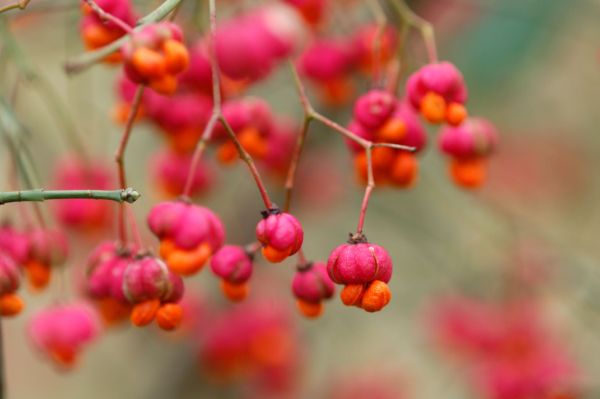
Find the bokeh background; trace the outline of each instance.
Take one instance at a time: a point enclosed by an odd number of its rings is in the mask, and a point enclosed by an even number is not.
[[[27,321],[38,309],[66,298],[57,278],[43,294],[24,293],[28,308],[17,318],[2,321],[4,380],[7,398],[222,398],[255,397],[331,398],[362,380],[369,387],[363,397],[376,397],[374,387],[385,389],[390,398],[486,398],[473,385],[471,360],[446,354],[434,337],[442,330],[428,318],[428,311],[451,295],[463,295],[484,303],[535,304],[533,314],[543,320],[541,336],[553,336],[563,345],[579,371],[571,382],[575,393],[550,398],[594,398],[600,394],[600,275],[599,271],[600,197],[598,124],[600,96],[599,43],[600,0],[422,0],[409,2],[416,12],[434,24],[441,59],[452,61],[463,73],[470,91],[469,111],[495,122],[502,137],[499,151],[492,157],[489,183],[475,193],[457,188],[446,176],[446,159],[437,151],[433,138],[422,157],[419,185],[409,190],[375,188],[367,214],[365,231],[370,241],[386,248],[394,261],[391,304],[376,315],[343,306],[337,295],[326,306],[325,315],[312,322],[297,314],[290,289],[295,259],[274,266],[257,257],[249,302],[260,301],[264,309],[281,308],[293,334],[296,361],[293,389],[266,393],[246,379],[223,384],[198,367],[200,332],[170,337],[153,327],[138,329],[128,325],[106,330],[99,341],[87,349],[80,365],[70,372],[59,372],[33,350],[25,334]],[[78,1],[33,0],[25,11],[14,10],[3,16],[26,61],[57,92],[75,126],[95,156],[110,162],[123,128],[109,116],[117,98],[115,82],[121,70],[99,65],[70,78],[63,72],[63,62],[83,51],[77,27],[80,16]],[[291,208],[305,229],[304,253],[312,260],[326,260],[330,252],[345,241],[357,223],[364,189],[355,178],[351,160],[340,134],[314,122],[310,129]],[[20,133],[33,158],[43,188],[51,185],[54,162],[69,150],[60,136],[65,127],[39,92],[40,79],[29,79],[24,70],[4,49],[0,55],[2,97],[12,100],[14,112],[28,129]],[[251,243],[263,204],[250,173],[242,162],[226,168],[215,164],[212,150],[205,155],[213,163],[214,185],[196,201],[214,210],[225,223],[229,243]],[[143,194],[133,207],[146,244],[156,247],[157,241],[146,228],[145,217],[150,208],[165,197],[157,191],[149,171],[153,153],[165,140],[150,123],[136,123],[125,159],[129,184]],[[249,94],[265,98],[277,114],[290,114],[299,126],[303,112],[285,64],[267,79],[249,88]],[[241,305],[230,304],[219,291],[217,279],[206,270],[185,282],[202,296],[201,327],[209,328],[222,315]],[[67,299],[79,294],[86,256],[101,239],[114,237],[114,230],[99,234],[70,233],[72,251],[64,271],[68,284]],[[360,3],[334,1],[331,12],[336,14],[333,29],[373,18],[368,8]],[[191,37],[207,29],[207,2],[186,0],[179,18],[191,18]],[[421,36],[413,30],[407,43],[407,59],[411,72],[426,62]],[[311,84],[306,85],[316,108],[343,126],[351,119],[350,108],[332,109],[319,102]],[[219,21],[254,4],[250,2],[218,1]],[[283,203],[283,180],[267,178],[267,188],[275,203]],[[135,6],[144,15],[160,4],[156,1],[136,1]],[[19,204],[0,207],[0,218],[14,218]],[[0,149],[3,170],[8,169],[10,155],[4,145]],[[391,9],[382,2],[392,24],[398,23]],[[358,87],[366,91],[370,82],[363,80]],[[1,173],[0,182],[7,187],[6,173]]]

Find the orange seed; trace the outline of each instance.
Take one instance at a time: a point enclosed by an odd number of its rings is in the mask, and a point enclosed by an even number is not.
[[[195,274],[201,270],[212,254],[212,247],[207,243],[200,243],[195,249],[188,251],[180,249],[176,249],[170,252],[165,259],[171,271],[179,275],[188,276]]]
[[[296,303],[297,307],[301,314],[310,319],[316,318],[320,317],[323,312],[324,308],[322,302],[309,302],[302,299],[298,299]]]
[[[220,286],[223,293],[227,298],[234,302],[239,302],[243,300],[248,296],[250,289],[249,284],[246,282],[239,283],[231,282],[227,280],[222,280]]]
[[[431,123],[438,124],[445,120],[446,116],[446,102],[444,98],[440,95],[434,92],[430,91],[423,98],[421,102],[421,112],[424,118]]]
[[[455,102],[451,102],[447,108],[446,115],[446,119],[447,123],[453,126],[458,126],[467,118],[468,114],[466,107],[463,105]]]
[[[361,307],[362,302],[365,291],[365,284],[359,283],[361,284],[347,284],[341,292],[340,295],[343,304],[347,306],[354,306]]]
[[[267,260],[272,263],[279,263],[286,259],[289,255],[291,253],[292,247],[290,247],[284,250],[280,250],[273,247],[269,245],[265,246],[267,247],[262,248],[263,257]]]
[[[21,312],[24,306],[23,300],[17,295],[13,293],[7,293],[0,296],[0,312],[2,316],[12,316],[16,315]]]
[[[154,319],[161,304],[159,297],[154,299],[141,302],[135,305],[132,310],[130,318],[133,324],[138,327],[142,327],[149,324]]]
[[[479,187],[484,183],[487,178],[487,166],[486,159],[482,157],[474,157],[472,158],[456,158],[451,161],[450,166],[450,174],[455,183],[465,188],[470,188],[470,189]]]
[[[165,53],[166,65],[166,70],[171,74],[177,74],[183,72],[189,66],[190,58],[189,53],[187,49],[181,42],[174,40],[167,40],[163,45],[163,52]]]
[[[389,303],[391,299],[391,292],[387,284],[382,281],[376,280],[371,282],[369,286],[366,290],[363,297],[362,302],[362,306],[365,311],[370,312],[375,312],[379,311]]]
[[[177,80],[173,75],[169,74],[164,74],[164,75],[157,77],[151,79],[149,85],[154,91],[158,93],[166,96],[170,96],[176,91],[177,87]]]
[[[166,331],[171,331],[179,327],[183,316],[182,308],[178,305],[173,303],[166,303],[160,307],[156,313],[156,322],[160,328]]]

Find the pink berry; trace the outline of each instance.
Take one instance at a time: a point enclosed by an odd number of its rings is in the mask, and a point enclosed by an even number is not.
[[[160,259],[147,255],[145,256],[137,257],[129,263],[124,273],[123,286],[123,292],[130,303],[134,304],[157,298],[161,298],[167,294],[170,287],[169,272],[166,264]]]
[[[445,153],[454,157],[461,158],[465,158],[475,156],[483,156],[488,155],[494,151],[498,143],[498,134],[494,124],[483,118],[469,118],[459,126],[455,127],[447,125],[443,127],[440,133],[438,142],[441,150]]]
[[[335,287],[334,283],[330,278],[327,272],[327,267],[325,263],[321,262],[315,262],[303,269],[296,271],[292,283],[292,291],[297,298],[310,302],[318,302],[332,297],[335,291]]]
[[[331,279],[338,284],[348,284],[367,283],[375,280],[379,280],[385,283],[390,281],[392,274],[392,262],[390,256],[384,248],[373,244],[360,242],[354,243],[344,244],[336,248],[329,257],[327,264],[327,271]]]
[[[387,91],[381,90],[372,90],[357,99],[354,105],[354,118],[367,129],[375,129],[383,125],[394,109],[396,104],[393,94]]]
[[[20,275],[18,266],[16,262],[9,256],[5,254],[0,252],[0,295],[11,293],[15,291],[19,288],[20,282]]]
[[[324,82],[347,75],[350,72],[357,54],[349,42],[343,40],[329,39],[320,39],[310,45],[302,54],[298,62],[298,67],[300,72],[308,77],[317,81]]]
[[[212,271],[221,278],[236,283],[241,283],[247,281],[252,276],[253,266],[252,257],[241,246],[229,245],[225,245],[213,255],[210,264]]]
[[[35,348],[59,366],[65,368],[70,368],[75,365],[78,356],[82,349],[96,339],[100,333],[100,320],[95,310],[86,303],[81,302],[68,304],[51,306],[40,311],[30,319],[27,329],[28,335]]]
[[[133,259],[131,251],[116,248],[116,245],[112,242],[105,242],[100,245],[92,254],[88,260],[87,275],[88,273],[87,288],[90,295],[96,298],[100,298],[111,297],[124,304],[129,303],[123,292],[123,277],[126,269]]]
[[[410,76],[407,82],[407,95],[412,104],[416,109],[420,109],[422,100],[428,92],[433,92],[442,96],[447,103],[455,102],[461,104],[466,103],[468,96],[468,92],[462,75],[451,62],[444,61],[436,64],[429,64],[424,66]]]
[[[148,222],[150,229],[160,240],[167,239],[173,240],[177,247],[184,250],[190,250],[195,248],[202,243],[207,243],[210,247],[213,253],[223,245],[225,237],[225,230],[223,225],[217,215],[207,208],[184,202],[185,201],[162,202],[152,208],[148,216]]]
[[[271,213],[258,223],[256,230],[256,234],[257,238],[264,247],[269,246],[281,251],[290,249],[289,255],[293,255],[301,248],[303,240],[303,231],[301,225],[295,217],[287,213]]]
[[[0,253],[4,253],[10,257],[20,265],[24,264],[29,258],[30,248],[31,246],[29,237],[26,233],[18,231],[12,226],[8,224],[0,227]]]

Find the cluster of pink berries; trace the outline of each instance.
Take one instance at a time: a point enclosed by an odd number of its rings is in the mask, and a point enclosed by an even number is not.
[[[346,105],[355,95],[357,83],[355,76],[357,72],[363,75],[371,75],[376,64],[383,65],[391,59],[398,40],[396,31],[390,27],[386,29],[382,38],[377,60],[374,55],[373,44],[377,30],[376,25],[370,24],[359,27],[350,37],[318,37],[308,44],[298,59],[298,68],[300,73],[316,84],[322,101],[329,106],[336,107]]]
[[[69,304],[55,305],[44,309],[33,316],[28,325],[28,336],[36,349],[61,369],[68,370],[76,365],[81,351],[92,343],[99,336],[101,329],[100,321],[94,309],[82,301]]]
[[[125,30],[113,21],[103,21],[84,0],[81,0],[81,5],[83,17],[80,22],[80,27],[81,33],[85,46],[90,50],[98,49],[109,44],[123,36],[127,33]],[[104,11],[118,18],[130,26],[134,26],[138,16],[129,0],[98,0],[94,2]],[[105,62],[112,63],[120,63],[123,59],[119,52],[110,55],[104,59]]]
[[[22,309],[24,304],[20,297],[15,293],[20,286],[21,274],[25,274],[31,288],[35,291],[40,290],[47,286],[50,281],[53,267],[62,265],[66,258],[68,250],[68,241],[61,231],[38,228],[32,228],[22,232],[9,225],[3,225],[0,229],[0,311],[3,315],[10,316],[18,314]]]
[[[437,64],[426,65],[408,78],[406,93],[406,99],[396,100],[391,92],[383,90],[372,90],[357,99],[354,105],[353,118],[347,128],[360,137],[375,143],[390,143],[414,147],[416,153],[423,148],[427,140],[426,132],[418,117],[419,112],[424,119],[433,124],[447,123],[440,131],[439,144],[440,150],[451,157],[449,173],[455,183],[466,188],[477,188],[485,182],[487,175],[487,158],[497,147],[498,135],[495,127],[484,118],[468,118],[464,104],[467,99],[467,89],[462,76],[458,70],[448,61]],[[411,187],[418,179],[418,163],[414,154],[384,146],[376,146],[372,151],[372,164],[374,180],[378,184],[392,184],[399,187]],[[348,139],[348,144],[354,155],[354,162],[358,176],[362,181],[367,181],[368,167],[366,152],[363,147]]]
[[[563,399],[579,397],[581,386],[581,375],[573,359],[562,343],[544,327],[540,317],[542,310],[537,303],[524,299],[508,302],[494,303],[468,297],[443,298],[434,304],[431,310],[429,327],[433,337],[443,350],[459,359],[468,360],[470,365],[478,365],[469,372],[471,384],[482,398],[491,399]]]
[[[149,25],[137,32],[132,33],[131,40],[127,41],[121,48],[121,52],[124,62],[124,70],[127,77],[135,83],[149,85],[155,92],[165,95],[173,94],[177,88],[177,81],[176,76],[184,71],[189,66],[189,52],[182,42],[183,38],[183,31],[176,25],[167,21]]]
[[[353,119],[348,125],[348,129],[362,138],[377,143],[384,143],[399,144],[414,147],[416,153],[425,147],[427,139],[426,132],[413,108],[405,100],[396,100],[390,92],[382,90],[372,90],[357,99],[354,106]],[[404,150],[382,146],[372,149],[372,158],[373,176],[376,184],[391,184],[398,187],[411,187],[418,179],[418,161],[414,154]],[[367,155],[365,149],[353,141],[347,140],[348,146],[354,154],[354,161],[356,172],[361,180],[366,182],[368,173]]]
[[[98,190],[107,190],[113,187],[114,180],[113,171],[109,169],[105,163],[96,160],[86,159],[73,154],[67,154],[60,158],[54,167],[53,172],[54,179],[53,188],[60,190],[78,190],[92,187]],[[55,217],[63,226],[85,232],[103,230],[111,225],[114,208],[114,204],[104,201],[91,201],[84,199],[68,199],[52,203]]]

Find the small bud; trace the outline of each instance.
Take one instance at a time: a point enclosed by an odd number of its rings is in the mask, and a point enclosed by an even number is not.
[[[128,188],[122,192],[121,195],[121,199],[129,203],[132,203],[139,199],[141,195],[136,191],[131,188]]]

